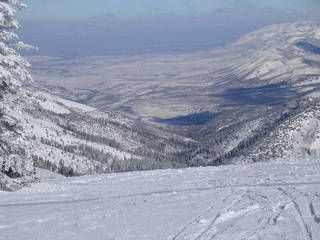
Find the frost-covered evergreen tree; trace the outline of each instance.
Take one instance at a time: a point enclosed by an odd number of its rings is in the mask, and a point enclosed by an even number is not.
[[[26,8],[25,4],[18,0],[0,0],[0,79],[8,85],[14,84],[19,86],[22,81],[31,80],[31,77],[29,73],[24,67],[29,66],[28,62],[22,58],[14,48],[19,49],[28,49],[33,47],[20,41],[15,43],[13,41],[18,39],[18,36],[14,33],[14,29],[18,29],[20,25],[14,17],[15,9],[21,9]]]
[[[14,14],[17,9],[20,10],[27,6],[19,0],[0,0],[0,189],[9,190],[14,190],[19,188],[32,179],[33,171],[33,163],[28,151],[24,148],[22,143],[24,140],[19,132],[21,128],[17,117],[15,117],[15,113],[20,111],[17,108],[18,103],[25,98],[22,93],[18,90],[22,82],[32,80],[30,75],[26,68],[29,65],[27,61],[23,59],[17,51],[22,48],[29,49],[33,47],[18,40],[18,36],[13,31],[21,26],[14,17]]]

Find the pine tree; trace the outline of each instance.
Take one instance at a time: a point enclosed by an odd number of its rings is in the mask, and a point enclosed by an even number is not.
[[[20,143],[23,141],[19,132],[20,128],[19,121],[9,114],[13,112],[19,97],[23,99],[19,94],[19,87],[23,81],[31,81],[32,79],[26,68],[30,64],[23,59],[17,51],[20,49],[35,49],[30,45],[24,44],[13,31],[21,26],[14,17],[14,12],[27,7],[20,0],[0,0],[0,97],[0,183],[0,189],[7,190],[15,190],[21,187],[27,182],[32,181],[34,173],[33,162],[31,157],[27,150],[22,147]]]
[[[21,10],[27,7],[25,4],[18,0],[0,0],[0,79],[8,85],[20,85],[24,81],[31,81],[32,79],[29,73],[26,69],[30,64],[24,59],[19,54],[15,49],[27,49],[37,49],[31,45],[25,44],[21,41],[15,41],[19,39],[18,35],[13,30],[20,28],[20,24],[14,17],[15,9]]]

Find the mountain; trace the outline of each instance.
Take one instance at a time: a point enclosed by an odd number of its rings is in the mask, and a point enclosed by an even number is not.
[[[298,112],[291,117],[286,119],[277,125],[274,126],[265,133],[263,137],[258,138],[256,142],[252,144],[242,151],[241,156],[234,157],[233,160],[244,162],[257,161],[267,161],[273,159],[281,159],[283,160],[293,158],[302,158],[308,156],[318,157],[320,154],[319,134],[320,128],[320,105],[317,101],[302,112]]]
[[[25,158],[24,166],[19,166],[14,159],[3,167],[4,181],[28,176],[32,179],[34,166],[49,169],[68,176],[138,170],[216,165],[247,162],[267,161],[273,159],[288,159],[296,156],[303,157],[320,155],[317,142],[318,136],[318,112],[319,100],[318,95],[320,70],[319,66],[320,26],[315,23],[297,22],[299,23],[274,25],[248,34],[234,43],[223,48],[201,53],[169,56],[127,56],[127,61],[124,56],[113,59],[106,57],[76,60],[47,59],[42,57],[41,64],[35,63],[36,83],[27,86],[27,90],[22,89],[9,91],[6,104],[7,110],[2,123],[6,133],[10,133],[3,145],[9,149],[14,137],[16,143],[5,154]],[[39,71],[48,75],[48,79],[39,80]],[[50,64],[50,69],[45,73],[46,64]],[[10,186],[7,182],[1,186]],[[83,70],[90,71],[83,75]],[[88,106],[81,103],[92,104]]]
[[[200,159],[205,157],[209,163],[214,165],[241,162],[247,162],[266,161],[272,159],[288,159],[294,157],[319,156],[319,147],[317,143],[317,132],[319,128],[318,113],[319,100],[318,96],[320,75],[320,57],[317,49],[320,43],[320,26],[313,23],[300,23],[275,25],[250,33],[228,47],[228,49],[218,50],[224,53],[220,62],[228,62],[228,72],[233,73],[234,78],[223,83],[229,85],[221,94],[226,100],[225,105],[220,114],[194,134],[194,139],[203,140],[204,145],[194,154]]]
[[[312,22],[299,22],[292,24],[287,24],[273,25],[246,35],[228,47],[231,54],[230,59],[233,58],[229,65],[231,72],[245,81],[252,82],[256,86],[263,85],[284,83],[288,85],[292,85],[298,93],[303,92],[307,92],[318,87],[320,68],[319,70],[320,55],[319,57],[320,41],[320,25]]]
[[[194,139],[201,139],[202,145],[193,155],[198,159],[206,159],[206,164],[213,165],[217,165],[235,163],[248,163],[278,159],[286,160],[295,157],[320,157],[317,143],[317,132],[319,128],[318,112],[319,101],[311,99],[301,99],[298,101],[293,101],[279,107],[265,108],[255,108],[255,112],[250,108],[242,108],[237,111],[232,111],[227,114],[223,114],[214,121],[204,126],[195,134]],[[309,127],[303,127],[299,123],[305,124]]]
[[[34,92],[17,88],[14,93],[6,95],[6,102],[2,104],[10,109],[2,119],[3,125],[12,118],[12,122],[2,134],[2,141],[9,148],[13,143],[11,138],[3,138],[8,133],[18,135],[15,145],[19,146],[14,156],[12,149],[9,159],[13,158],[12,164],[4,163],[2,171],[6,180],[10,177],[17,180],[17,184],[1,183],[2,189],[18,189],[24,181],[23,177],[33,175],[34,167],[45,168],[69,176],[99,173],[106,173],[126,171],[185,167],[190,165],[189,149],[198,145],[196,141],[165,132],[150,126],[136,118],[117,112],[100,111],[91,107],[52,96],[46,93]],[[28,161],[16,160],[15,156],[22,158],[28,158]],[[19,165],[19,161],[24,163],[26,162],[30,165]],[[9,128],[13,128],[12,133]]]

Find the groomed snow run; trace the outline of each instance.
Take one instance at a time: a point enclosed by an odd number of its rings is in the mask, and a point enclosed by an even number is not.
[[[302,159],[286,162],[273,162],[232,166],[139,172],[67,178],[41,170],[42,181],[16,193],[0,192],[0,240],[19,240],[23,239],[34,240],[60,240],[122,239],[147,240],[158,239],[163,240],[194,239],[218,239],[229,240],[233,239],[312,240],[320,239],[320,160],[312,159]]]

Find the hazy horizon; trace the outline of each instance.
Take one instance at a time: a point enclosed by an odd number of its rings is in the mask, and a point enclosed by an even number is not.
[[[232,42],[248,32],[273,24],[289,22],[306,19],[317,19],[318,2],[313,0],[276,1],[230,0],[222,2],[204,0],[200,3],[193,0],[176,0],[159,2],[138,0],[134,1],[125,0],[121,1],[106,1],[94,0],[91,4],[80,1],[70,1],[66,2],[39,0],[28,0],[29,8],[17,14],[22,26],[18,32],[22,40],[28,43],[36,45],[40,48],[39,52],[32,54],[65,57],[100,55],[124,55],[152,53],[185,53],[209,50]]]

